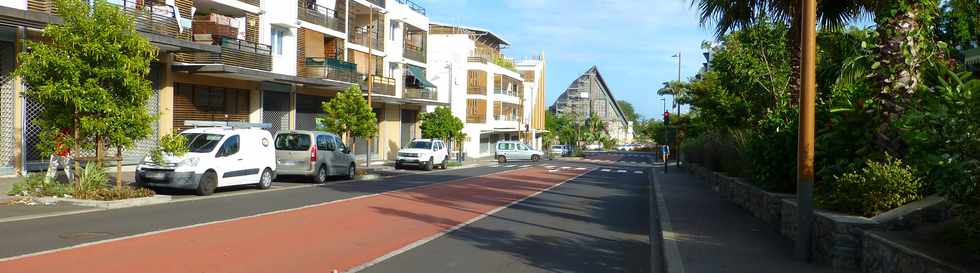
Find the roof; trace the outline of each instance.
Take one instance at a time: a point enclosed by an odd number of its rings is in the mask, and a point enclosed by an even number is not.
[[[434,25],[438,26],[463,29],[473,32],[477,34],[487,35],[494,39],[498,41],[498,43],[510,46],[511,44],[503,38],[489,30],[483,28],[467,26],[459,25],[447,24],[439,22],[433,22],[430,22],[430,25]]]
[[[564,97],[568,97],[568,91],[572,89],[575,86],[576,82],[584,76],[591,74],[595,75],[595,77],[598,81],[601,88],[613,103],[617,113],[621,119],[625,122],[629,122],[626,117],[619,105],[618,102],[607,85],[604,79],[599,71],[598,72],[597,66],[593,65],[592,67],[580,76],[574,81],[570,85],[549,108],[555,108],[560,100]]]

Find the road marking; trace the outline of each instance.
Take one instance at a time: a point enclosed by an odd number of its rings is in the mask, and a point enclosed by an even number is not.
[[[355,273],[382,262],[390,258],[406,252],[423,245],[464,227],[510,207],[542,193],[547,192],[570,181],[574,180],[590,172],[588,171],[577,175],[538,192],[529,195],[498,208],[491,210],[465,222],[424,239],[420,240],[384,255],[375,259],[370,262],[357,266],[346,271],[346,273]]]
[[[523,168],[524,168],[532,166],[530,165],[522,165],[518,167]]]
[[[557,172],[560,170],[556,169],[552,169],[548,170],[548,172]]]
[[[548,165],[547,165],[543,167],[550,169],[557,167],[556,166]]]
[[[521,171],[520,169],[513,169],[476,176],[466,177],[440,182],[422,185],[403,188],[395,190],[353,197],[345,199],[340,199],[297,207],[232,218],[196,224],[153,231],[86,243],[70,246],[14,256],[4,258],[0,258],[0,263],[25,258],[59,252],[96,245],[149,236],[168,232],[188,229],[217,224],[278,214],[350,201],[378,196],[392,193],[425,188],[463,181],[469,179],[478,178]],[[315,184],[308,187],[319,186],[321,184]],[[573,179],[585,174],[584,173],[572,178]],[[255,192],[271,192],[269,190]],[[161,203],[162,204],[170,204],[175,202]],[[291,188],[306,188],[297,186]],[[101,209],[104,210],[112,210],[110,209]],[[340,183],[333,183],[332,185]]]
[[[608,169],[603,169],[600,171],[605,172],[609,172],[612,170]]]
[[[664,254],[665,268],[668,273],[686,273],[682,257],[680,253],[678,244],[676,240],[667,240],[668,237],[676,237],[675,234],[678,234],[673,227],[663,194],[662,189],[659,184],[655,171],[650,180],[652,187],[652,192],[656,200],[659,222],[660,220],[661,234]]]
[[[566,166],[562,166],[564,167],[561,167],[561,169],[571,169],[571,167]]]
[[[509,165],[507,165],[503,167],[511,168],[517,166],[513,164]]]
[[[642,174],[645,172],[641,171],[634,171],[634,174]]]
[[[625,173],[628,171],[626,170],[617,170],[617,173]]]
[[[577,168],[574,169],[576,170],[584,170],[587,168],[581,167]]]

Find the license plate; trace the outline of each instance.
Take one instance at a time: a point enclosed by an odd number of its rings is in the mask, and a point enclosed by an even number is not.
[[[165,173],[157,172],[149,172],[144,175],[146,178],[153,179],[161,180],[166,178],[166,177]]]

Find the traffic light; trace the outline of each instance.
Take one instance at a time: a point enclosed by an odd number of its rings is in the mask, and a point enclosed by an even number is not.
[[[667,125],[671,124],[670,123],[670,113],[669,111],[665,111],[663,115],[664,124]]]

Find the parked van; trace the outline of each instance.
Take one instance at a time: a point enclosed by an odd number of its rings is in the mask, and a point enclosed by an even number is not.
[[[532,149],[523,143],[515,141],[502,141],[497,143],[495,154],[495,157],[499,163],[505,163],[511,160],[524,160],[539,161],[543,156],[543,152]]]
[[[317,183],[323,183],[331,176],[342,176],[350,179],[356,174],[356,165],[350,151],[337,135],[328,132],[312,131],[289,130],[276,133],[275,144],[276,163],[279,175],[293,175],[310,177]]]
[[[138,166],[135,175],[137,184],[153,187],[160,187],[195,190],[198,195],[210,195],[219,187],[254,184],[261,189],[269,189],[276,174],[275,150],[272,145],[272,136],[268,131],[256,128],[212,127],[210,128],[198,128],[186,130],[181,133],[188,141],[189,152],[180,157],[166,156],[162,165],[152,161],[148,155]]]

